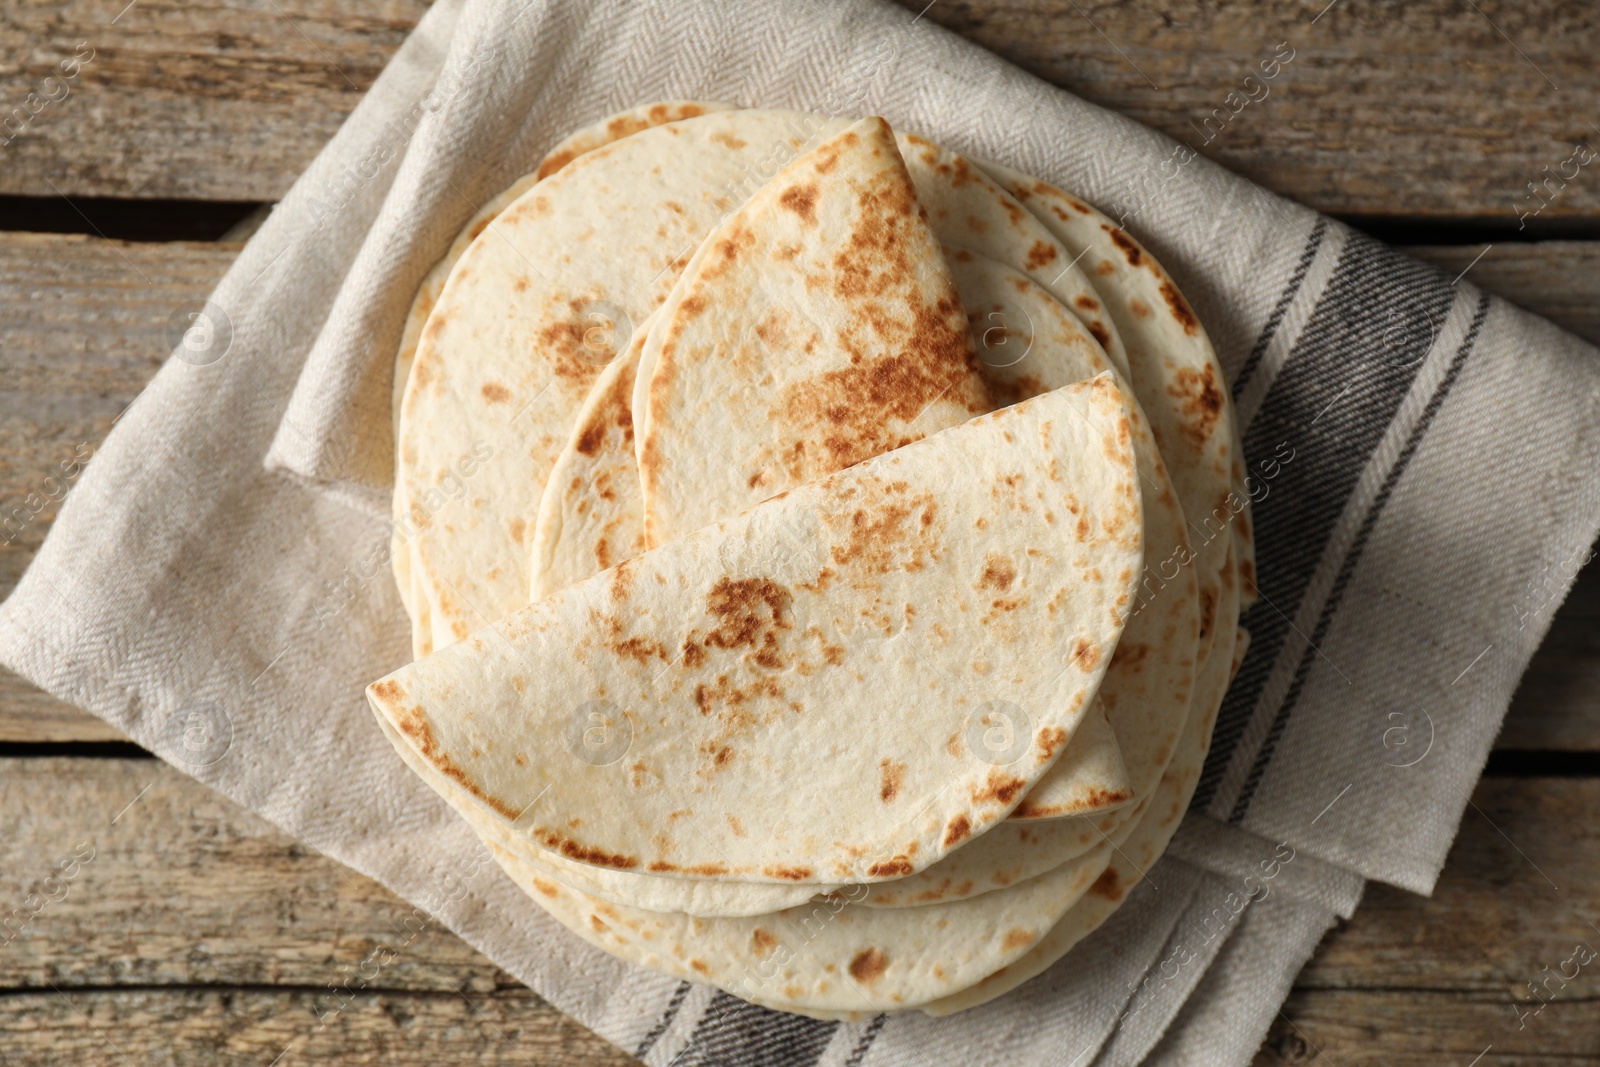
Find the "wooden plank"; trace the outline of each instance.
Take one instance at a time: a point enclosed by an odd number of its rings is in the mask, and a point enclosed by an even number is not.
[[[1526,243],[1499,242],[1486,250],[1484,245],[1458,246],[1412,246],[1406,251],[1507,300],[1544,317],[1597,345],[1600,340],[1600,241],[1545,241]]]
[[[1293,991],[1254,1061],[1254,1067],[1325,1064],[1341,1067],[1590,1067],[1600,1063],[1600,1009],[1592,998],[1553,1002],[1521,1031],[1504,995],[1443,993],[1425,989],[1378,991]]]
[[[1198,4],[1169,0],[1081,3],[1074,0],[949,0],[931,5],[925,15],[1048,81],[1167,133],[1267,188],[1333,214],[1421,219],[1466,218],[1516,229],[1526,183],[1560,170],[1580,139],[1600,147],[1600,130],[1585,121],[1600,84],[1592,53],[1600,32],[1600,8],[1561,0],[1383,3],[1234,0]],[[1554,190],[1536,222],[1554,224],[1600,216],[1600,186],[1595,166],[1566,167],[1573,180]],[[1263,80],[1261,62],[1292,55],[1267,71],[1277,76]],[[897,0],[918,11],[927,0]]]
[[[56,511],[61,465],[99,446],[115,418],[167,357],[171,317],[200,304],[238,252],[239,244],[108,242],[76,236],[0,233],[0,374],[9,385],[0,403],[0,596],[8,595],[42,540]],[[1581,577],[1520,689],[1501,740],[1502,747],[1600,751],[1600,564],[1592,564]],[[1553,242],[1495,246],[1467,275],[1473,280],[1600,342],[1600,242]],[[114,730],[0,670],[0,742],[106,740],[120,737]],[[1458,274],[1480,248],[1422,248],[1410,250]]]
[[[49,991],[8,994],[0,1014],[0,1044],[6,1067],[58,1067],[63,1063],[107,1065],[160,1064],[164,1067],[215,1067],[218,1063],[305,1067],[316,1063],[340,1067],[436,1067],[463,1063],[491,1067],[638,1067],[636,1062],[523,988],[481,993],[387,991],[357,996],[336,1015],[319,1025],[330,1001],[321,991],[204,989],[77,991],[64,987],[62,992]]]
[[[59,861],[94,850],[0,954],[0,1042],[9,1063],[57,1063],[63,1048],[80,1048],[90,1062],[111,1061],[73,1006],[141,1063],[168,1049],[178,1063],[201,1063],[220,1046],[249,1055],[240,1062],[268,1063],[291,1040],[304,1039],[295,1062],[395,1063],[492,1062],[515,1046],[536,1062],[615,1063],[628,1062],[556,1016],[491,963],[438,926],[403,941],[411,907],[164,764],[141,760],[0,759],[0,818],[12,831],[0,837],[0,913],[22,904]],[[1579,940],[1600,947],[1592,887],[1600,873],[1600,832],[1591,815],[1600,804],[1600,780],[1489,779],[1480,784],[1433,900],[1373,885],[1355,918],[1331,935],[1298,983],[1283,1033],[1275,1033],[1260,1064],[1312,1062],[1294,1052],[1300,1039],[1336,1064],[1467,1063],[1488,1044],[1509,1053],[1566,1057],[1564,1063],[1600,1064],[1600,961],[1586,968],[1519,1032],[1513,1002],[1524,1012],[1538,1006],[1524,987],[1567,959]],[[376,985],[319,1032],[315,1015],[331,1006],[326,994],[380,946],[395,952]]]
[[[428,6],[423,0],[392,0],[379,6],[354,0],[286,0],[264,4],[235,0],[169,6],[120,0],[32,0],[11,7],[0,22],[0,54],[12,60],[0,69],[0,124],[34,95],[37,112],[7,146],[7,164],[0,172],[0,193],[222,200],[278,200],[348,115]],[[75,71],[75,76],[44,86],[47,77]],[[40,107],[36,101],[50,94],[60,98]]]
[[[1600,32],[1600,10],[1557,0],[1363,4],[1234,0],[1199,5],[1170,0],[1086,4],[1065,0],[940,0],[925,15],[1045,79],[1178,137],[1269,188],[1326,211],[1358,216],[1466,217],[1515,228],[1526,185],[1570,159],[1575,140],[1599,136],[1585,118],[1600,86],[1600,69],[1590,59]],[[17,58],[0,69],[0,114],[25,104],[56,64],[91,46],[94,58],[67,84],[69,95],[44,107],[7,149],[0,193],[100,196],[278,200],[355,104],[424,9],[423,0],[394,0],[377,10],[356,0],[309,0],[259,5],[239,0],[169,8],[144,2],[114,20],[126,0],[33,0],[9,11],[0,26],[0,54]],[[1594,168],[1567,166],[1580,175],[1551,193],[1538,225],[1600,218],[1600,184]],[[1271,80],[1245,84],[1285,41],[1295,56]],[[1241,106],[1230,92],[1251,93],[1260,100]],[[924,9],[927,0],[899,0],[911,10]]]

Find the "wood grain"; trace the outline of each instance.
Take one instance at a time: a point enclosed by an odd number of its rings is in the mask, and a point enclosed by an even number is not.
[[[1526,183],[1557,169],[1584,137],[1600,139],[1586,118],[1600,88],[1600,70],[1591,60],[1600,43],[1600,13],[1593,5],[1537,0],[1220,0],[1206,5],[1160,0],[939,0],[924,15],[1055,84],[1183,139],[1246,176],[1319,209],[1358,217],[1467,218],[1515,229]],[[126,0],[26,0],[0,16],[0,114],[20,105],[81,41],[96,50],[70,85],[70,95],[40,111],[8,147],[0,194],[277,200],[340,124],[426,7],[421,0],[296,0],[262,5],[233,0],[168,7],[143,2],[115,19]],[[1533,221],[1540,228],[1600,218],[1600,163],[1579,169]],[[1286,41],[1295,57],[1205,144],[1205,121]],[[899,0],[913,11],[927,0]]]
[[[0,69],[0,121],[27,100],[61,62],[77,55],[93,55],[66,84],[69,95],[43,107],[5,149],[8,163],[0,172],[0,194],[276,201],[337,129],[427,8],[423,0],[280,0],[262,5],[242,0],[206,0],[174,6],[118,0],[21,0],[0,16],[0,54],[12,60]]]
[[[0,953],[0,1038],[7,1064],[56,1063],[72,1048],[95,1062],[116,1062],[77,1011],[139,1063],[174,1053],[173,1063],[209,1063],[220,1048],[244,1062],[265,1063],[295,1040],[296,1063],[399,1064],[442,1062],[617,1064],[631,1062],[559,1015],[440,926],[407,936],[410,907],[371,881],[348,871],[166,765],[148,760],[0,759],[0,811],[15,830],[0,838],[0,918],[22,904],[58,862],[88,844],[95,851]],[[1519,1033],[1513,1001],[1525,1012],[1537,1006],[1524,986],[1567,958],[1577,941],[1600,946],[1592,885],[1600,875],[1599,780],[1488,779],[1480,784],[1433,900],[1373,885],[1355,918],[1331,935],[1300,979],[1285,1013],[1292,1026],[1270,1040],[1260,1064],[1312,1062],[1295,1052],[1299,1039],[1334,1063],[1466,1063],[1487,1044],[1587,1065],[1600,1063],[1600,963],[1586,969]],[[332,993],[380,946],[395,953],[373,984],[319,1030],[316,1018],[340,1005]]]
[[[1345,215],[1443,219],[1467,218],[1515,230],[1525,185],[1567,160],[1579,140],[1600,147],[1600,130],[1590,124],[1600,73],[1592,58],[1600,36],[1600,8],[1557,0],[1459,2],[1455,0],[1300,0],[1272,5],[1253,0],[1217,0],[1203,4],[1156,0],[939,0],[924,16],[997,53],[1037,76],[1167,133],[1267,188],[1328,212]],[[1541,227],[1600,216],[1600,159],[1555,191],[1535,221]],[[1283,50],[1292,56],[1271,80],[1260,79],[1259,63]],[[917,11],[927,0],[898,0]]]
[[[360,1064],[551,1063],[613,1067],[634,1062],[551,1007],[442,927],[374,883],[313,852],[256,816],[158,761],[47,759],[0,760],[0,808],[10,829],[0,846],[0,1064],[121,1063],[112,1046],[136,1063],[213,1064],[224,1051],[232,1062],[267,1064],[287,1047],[296,1053],[285,1061]],[[372,957],[387,961],[364,988],[356,975],[370,972]]]

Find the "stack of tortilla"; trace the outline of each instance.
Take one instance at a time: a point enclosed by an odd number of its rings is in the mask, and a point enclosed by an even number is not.
[[[395,576],[412,621],[416,662],[369,686],[369,700],[398,753],[466,819],[528,896],[579,937],[617,956],[779,1009],[832,1019],[914,1007],[938,1016],[985,1002],[1041,972],[1107,919],[1166,847],[1194,788],[1222,695],[1244,649],[1237,621],[1253,563],[1238,441],[1219,365],[1194,312],[1151,254],[1096,209],[1057,188],[867,120],[677,101],[640,108],[578,131],[474,218],[418,290],[396,366]]]

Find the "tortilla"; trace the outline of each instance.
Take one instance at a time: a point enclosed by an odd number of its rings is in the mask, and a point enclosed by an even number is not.
[[[1248,492],[1244,487],[1231,400],[1219,361],[1201,323],[1168,274],[1141,244],[1092,206],[1048,184],[994,163],[980,164],[1003,185],[1093,273],[1108,312],[1127,346],[1134,390],[1147,412],[1189,522],[1193,554],[1207,562],[1201,574],[1214,572],[1230,544],[1240,544],[1236,558],[1247,565],[1246,585],[1253,590],[1253,546],[1249,537]],[[1214,604],[1216,591],[1203,585],[1201,595]],[[1159,584],[1160,573],[1147,569],[1147,579]],[[1166,561],[1150,559],[1146,568],[1158,568]],[[1202,627],[1209,641],[1211,628],[1207,619]],[[1177,397],[1182,403],[1161,402],[1166,397]]]
[[[579,156],[647,129],[712,113],[738,110],[737,105],[704,101],[665,101],[644,105],[619,112],[573,132],[556,144],[541,161],[532,178],[539,181],[557,172]]]
[[[401,411],[415,353],[422,332],[454,266],[474,240],[514,201],[535,184],[580,154],[653,126],[702,114],[733,109],[731,105],[713,102],[661,102],[626,111],[573,133],[548,153],[535,173],[523,177],[479,208],[462,228],[442,258],[430,270],[418,288],[404,326],[393,377],[392,411],[397,453],[397,469]],[[432,651],[433,633],[425,596],[416,592],[406,518],[410,509],[403,480],[397,479],[393,512],[397,528],[391,552],[391,564],[401,598],[413,621],[413,658],[421,658]]]
[[[1105,375],[988,415],[831,475],[534,603],[495,626],[367,687],[370,701],[420,755],[531,841],[585,863],[678,876],[803,883],[879,881],[915,873],[1004,817],[1054,761],[1086,712],[1127,618],[1142,551],[1142,516],[1125,403],[1116,384]],[[630,739],[621,751],[588,749],[587,722],[607,707]],[[986,746],[985,724],[998,716],[1025,725],[1002,751]],[[869,679],[875,701],[866,708],[844,696]],[[810,551],[773,551],[788,541]]]
[[[1133,793],[1142,798],[1153,788],[1170,754],[1188,710],[1197,658],[1196,577],[1191,568],[1183,568],[1159,590],[1143,591],[1098,697],[1114,729]],[[1108,359],[1083,326],[1040,286],[1008,267],[964,250],[951,250],[949,257],[962,299],[978,326],[985,373],[995,394],[1012,402],[1104,372]],[[1184,517],[1140,406],[1129,397],[1143,497],[1147,557],[1163,559],[1187,549]],[[1073,792],[1074,783],[1057,767],[1046,776],[1013,813],[1013,819],[1060,818],[1084,811]]]
[[[992,407],[968,343],[967,324],[942,254],[930,231],[887,122],[873,117],[856,123],[787,166],[705,239],[664,304],[647,338],[641,365],[649,369],[639,449],[647,544],[662,544],[768,497],[965,420]]]
[[[410,501],[446,486],[456,491],[411,537],[413,579],[427,600],[435,647],[442,647],[526,604],[529,587],[526,558],[540,493],[595,377],[670,288],[689,253],[736,203],[750,166],[753,143],[794,153],[828,123],[799,114],[729,111],[649,129],[583,155],[520,196],[466,252],[453,270],[423,334],[402,407],[398,480]]]
[[[568,441],[556,461],[541,501],[532,539],[530,602],[631,558],[644,550],[643,498],[636,461],[631,403],[635,374],[650,325],[657,319],[654,312],[635,331],[622,356],[610,363],[594,383],[589,397],[580,410]]]
[[[699,917],[717,917],[761,915],[801,905],[820,892],[830,892],[845,887],[714,881],[644,874],[593,866],[547,850],[522,837],[484,805],[421,757],[386,719],[378,717],[382,729],[408,766],[446,801],[486,843],[515,857],[524,867],[602,901],[662,912],[676,912]]]
[[[841,895],[769,915],[706,920],[608,905],[539,875],[502,850],[494,850],[495,859],[530,896],[567,928],[607,936],[601,947],[625,958],[653,957],[650,965],[680,978],[711,983],[753,1002],[804,1014],[856,1018],[923,1004],[966,986],[1021,957],[1094,883],[1110,857],[1110,845],[1103,845],[1076,862],[1006,890],[971,900],[914,909],[871,909],[857,906],[877,889],[860,885]]]
[[[922,1007],[928,1015],[943,1016],[985,1003],[1013,989],[1047,969],[1098,927],[1117,909],[1166,848],[1188,808],[1207,753],[1218,710],[1232,676],[1233,650],[1237,638],[1238,586],[1230,557],[1223,564],[1219,624],[1227,624],[1219,633],[1214,655],[1203,666],[1174,759],[1164,770],[1160,782],[1138,814],[1110,837],[1115,847],[1109,864],[1085,896],[1024,956],[969,987]]]
[[[1007,265],[1029,276],[1079,319],[1103,349],[1114,368],[1126,379],[1130,369],[1116,322],[1104,315],[1096,288],[1054,234],[1020,205],[1017,200],[969,160],[919,136],[901,133],[899,143],[919,199],[927,211],[942,244],[963,248]]]

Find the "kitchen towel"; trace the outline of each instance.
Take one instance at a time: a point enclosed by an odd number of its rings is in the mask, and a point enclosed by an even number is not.
[[[1300,967],[1335,920],[1352,913],[1367,878],[1429,892],[1516,684],[1600,526],[1600,356],[1571,335],[1215,166],[1179,143],[1061,91],[881,0],[684,2],[438,0],[342,128],[245,248],[167,364],[121,419],[71,494],[36,560],[0,613],[0,661],[330,856],[376,879],[434,916],[567,1013],[649,1064],[1248,1063]],[[409,658],[407,623],[389,574],[390,372],[410,294],[468,216],[570,129],[627,106],[670,98],[866,115],[1049,180],[1101,206],[1164,261],[1210,333],[1231,382],[1251,475],[1260,598],[1243,619],[1254,640],[1223,706],[1198,793],[1172,849],[1112,920],[1047,973],[990,1005],[937,1021],[913,1012],[842,1025],[792,1017],[625,965],[578,942],[526,901],[439,798],[404,768],[373,722],[361,689]]]

